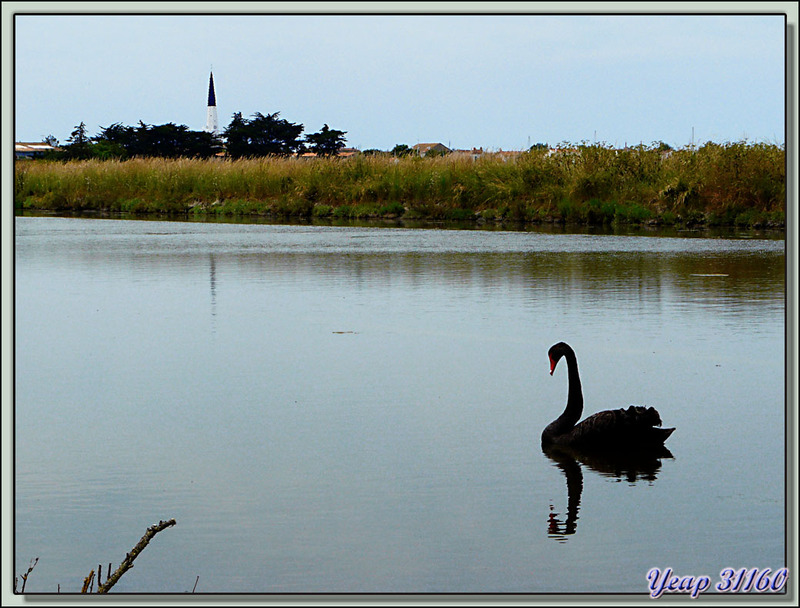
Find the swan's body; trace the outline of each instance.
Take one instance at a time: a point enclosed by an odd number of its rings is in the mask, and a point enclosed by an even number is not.
[[[578,424],[583,408],[583,398],[575,353],[569,345],[562,342],[553,346],[548,352],[552,374],[558,362],[562,357],[566,358],[568,370],[569,388],[567,403],[564,412],[544,429],[542,436],[542,445],[560,445],[581,448],[590,448],[616,450],[646,449],[662,446],[675,428],[660,428],[662,423],[659,413],[653,407],[631,406],[626,409],[621,409],[602,411],[590,416]]]

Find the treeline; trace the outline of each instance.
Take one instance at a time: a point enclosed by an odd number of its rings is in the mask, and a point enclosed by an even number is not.
[[[181,158],[206,158],[214,156],[223,149],[223,144],[210,133],[189,130],[187,126],[168,123],[161,125],[147,125],[141,121],[137,127],[127,126],[117,123],[101,129],[99,134],[92,137],[88,135],[85,123],[81,122],[72,133],[66,144],[61,146],[59,150],[49,153],[45,158],[58,160],[123,159],[142,157]],[[53,145],[59,144],[51,141]]]
[[[293,218],[383,218],[616,224],[783,226],[785,222],[785,146],[743,142],[720,144],[710,142],[696,149],[669,150],[657,145],[616,150],[602,145],[566,145],[553,151],[536,147],[511,159],[495,154],[476,158],[453,154],[433,158],[379,154],[301,162],[277,156],[239,160],[135,159],[125,162],[19,162],[15,172],[15,205],[20,208],[66,211],[97,211],[207,215],[259,215]]]
[[[335,155],[345,144],[344,131],[330,129],[326,123],[319,132],[309,134],[301,138],[305,126],[279,118],[279,113],[267,114],[255,113],[251,119],[244,118],[241,113],[235,113],[229,125],[219,137],[204,131],[191,131],[184,125],[169,123],[158,125],[148,125],[141,121],[137,126],[125,126],[118,122],[104,128],[96,135],[90,136],[84,121],[75,127],[65,145],[59,146],[54,137],[48,136],[47,141],[60,149],[47,154],[46,158],[60,160],[116,159],[145,158],[212,158],[224,151],[229,158],[272,156],[288,156],[310,152],[323,156]]]

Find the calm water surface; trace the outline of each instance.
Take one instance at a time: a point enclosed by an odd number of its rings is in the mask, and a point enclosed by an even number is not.
[[[270,593],[302,592],[648,593],[646,575],[652,566],[716,579],[725,567],[784,567],[785,255],[783,240],[551,235],[538,233],[281,226],[17,217],[15,251],[15,573],[23,573],[32,558],[40,558],[25,591],[77,591],[91,568],[118,564],[150,525],[173,517],[178,522],[152,541],[113,591],[183,593],[197,585],[197,592]],[[563,410],[568,385],[564,367],[550,377],[546,349],[563,339],[577,351],[588,413],[635,403],[655,406],[675,432],[668,442],[672,455],[637,473],[606,465],[551,458],[540,450],[540,431]]]

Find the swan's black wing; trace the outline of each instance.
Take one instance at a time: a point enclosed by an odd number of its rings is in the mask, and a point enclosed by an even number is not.
[[[651,445],[662,445],[675,428],[664,429],[660,428],[662,423],[659,413],[652,407],[631,406],[626,409],[607,410],[593,414],[577,425],[571,432],[572,443],[589,447],[605,447],[611,449],[627,449],[631,447],[645,447]]]

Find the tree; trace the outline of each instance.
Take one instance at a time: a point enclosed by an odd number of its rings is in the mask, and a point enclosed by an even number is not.
[[[398,157],[408,156],[416,152],[406,144],[398,144],[392,149],[391,153],[393,156]]]
[[[247,120],[243,118],[241,112],[235,112],[230,123],[223,133],[223,137],[227,139],[227,144],[226,148],[228,156],[235,158],[246,156],[248,151]]]
[[[161,125],[147,125],[140,120],[138,127],[125,127],[118,122],[102,129],[101,134],[94,138],[96,155],[101,158],[126,158],[136,156],[151,157],[151,156],[172,158],[185,157],[211,157],[222,149],[221,143],[210,133],[189,130],[187,126],[168,123]]]
[[[340,149],[344,147],[345,143],[344,132],[338,130],[330,129],[326,123],[319,133],[310,134],[306,136],[306,141],[309,145],[310,150],[320,156],[332,156],[337,154]]]
[[[206,158],[214,156],[223,150],[222,142],[212,133],[201,131],[187,131],[184,136],[183,145],[183,155],[190,157],[195,157]]]
[[[87,135],[86,123],[82,122],[74,128],[68,140],[68,144],[64,146],[63,152],[63,156],[68,159],[87,159],[92,157],[92,145],[90,139]]]
[[[304,128],[302,124],[296,124],[283,119],[279,119],[279,112],[272,114],[264,115],[256,112],[250,120],[242,118],[241,113],[235,113],[230,124],[225,130],[223,134],[227,142],[227,152],[230,157],[235,158],[250,156],[256,157],[273,155],[282,156],[288,156],[295,153],[302,145],[299,138]]]
[[[442,149],[438,147],[431,147],[426,151],[424,152],[424,156],[429,158],[442,157],[449,153],[446,149]]]
[[[95,149],[99,158],[114,158],[123,159],[134,155],[136,146],[136,135],[133,127],[126,127],[119,123],[115,123],[104,128],[102,126],[100,134],[94,137],[95,145]]]
[[[43,138],[43,142],[54,148],[54,149],[46,151],[42,154],[42,158],[46,159],[55,160],[59,160],[64,158],[63,151],[59,147],[59,141],[53,134],[49,134]]]
[[[86,135],[87,131],[85,123],[82,121],[79,125],[75,126],[75,129],[71,133],[71,137],[67,140],[73,145],[85,145],[89,143],[89,139]]]

